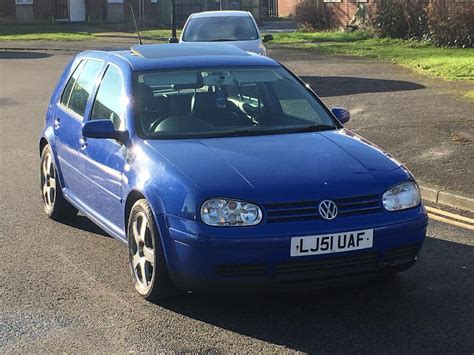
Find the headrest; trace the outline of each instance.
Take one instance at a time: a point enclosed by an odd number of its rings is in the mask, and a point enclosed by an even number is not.
[[[135,92],[135,97],[139,99],[139,100],[143,102],[150,98],[152,98],[154,97],[153,90],[147,85],[143,83],[139,83],[136,85]]]
[[[215,111],[219,109],[217,105],[218,95],[213,92],[196,92],[193,97],[191,107],[193,113],[197,113],[207,111]]]
[[[155,111],[159,110],[163,111],[167,109],[167,98],[162,96],[158,97],[154,97],[153,89],[147,85],[143,83],[139,83],[136,85],[135,98],[137,101],[139,110],[148,111]]]

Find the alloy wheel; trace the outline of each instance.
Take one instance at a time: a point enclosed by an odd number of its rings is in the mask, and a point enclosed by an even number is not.
[[[136,213],[132,222],[132,235],[130,239],[130,250],[131,264],[134,276],[140,288],[146,291],[151,287],[153,278],[155,259],[155,253],[150,226],[147,216],[143,211]]]
[[[56,189],[57,189],[55,169],[51,153],[49,152],[44,155],[42,163],[41,170],[41,184],[43,201],[47,210],[53,209],[56,198]]]

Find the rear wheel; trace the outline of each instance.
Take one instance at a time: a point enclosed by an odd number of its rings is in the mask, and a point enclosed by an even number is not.
[[[177,291],[170,278],[158,230],[150,206],[144,198],[136,202],[132,208],[129,219],[127,231],[129,255],[129,263],[135,289],[141,295],[146,299],[150,301],[155,302],[177,295]]]
[[[41,189],[44,209],[49,217],[55,220],[60,220],[72,217],[77,214],[78,210],[69,203],[63,196],[57,175],[57,171],[50,146],[46,145],[43,150],[41,155],[40,176]]]

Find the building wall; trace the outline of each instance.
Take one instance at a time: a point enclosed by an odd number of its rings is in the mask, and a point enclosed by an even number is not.
[[[33,21],[34,17],[34,7],[31,5],[23,5],[19,6],[16,6],[16,19],[17,21],[22,23],[29,22]]]
[[[325,8],[333,23],[337,25],[347,25],[351,20],[354,16],[357,9],[359,3],[367,4],[368,7],[374,1],[368,0],[365,2],[354,0],[340,0],[340,2],[334,2],[325,0],[324,4]],[[278,4],[279,6],[279,15],[284,17],[289,16],[293,16],[295,13],[295,8],[297,4],[304,0],[279,0]]]
[[[54,0],[33,0],[34,10],[34,15],[36,19],[39,19],[47,21],[51,21],[55,14]]]
[[[278,0],[278,10],[279,16],[284,17],[292,16],[294,15],[294,11],[296,4],[300,2],[299,0]]]
[[[55,0],[33,0],[33,5],[25,5],[17,6],[14,0],[0,0],[0,22],[52,22],[56,13],[55,8]],[[110,4],[105,0],[86,0],[86,12],[87,20],[94,22],[114,22],[131,21],[131,15],[129,7],[129,0],[125,0],[121,4],[114,3]],[[167,26],[171,25],[171,0],[158,0],[155,4],[150,0],[145,0],[145,8],[143,21],[149,24]],[[219,0],[176,0],[177,8],[178,22],[183,23],[191,13],[209,10],[219,10]],[[223,6],[224,10],[231,9],[238,9],[251,12],[258,22],[262,22],[262,0],[223,0]],[[137,19],[140,20],[138,8],[138,0],[132,2]]]
[[[110,3],[112,4],[107,4],[106,13],[106,21],[109,22],[123,22],[125,19],[125,8],[124,4],[120,4]]]
[[[15,1],[13,0],[0,0],[0,19],[14,18],[16,14],[16,10]]]

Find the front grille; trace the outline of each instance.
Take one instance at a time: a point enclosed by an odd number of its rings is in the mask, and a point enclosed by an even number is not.
[[[306,274],[311,274],[311,278],[320,278],[331,277],[348,274],[376,271],[378,266],[378,253],[368,253],[349,257],[347,256],[343,257],[309,261],[301,261],[278,264],[275,270],[276,276],[289,276],[298,273],[299,275]]]
[[[317,202],[313,201],[309,202],[281,203],[270,204],[266,204],[265,207],[267,214],[267,222],[284,222],[293,221],[314,220],[319,219],[318,207]]]
[[[242,277],[263,276],[265,273],[266,269],[265,265],[249,264],[234,264],[232,265],[219,265],[216,269],[217,275],[223,277]]]
[[[334,200],[338,208],[338,216],[348,216],[364,214],[372,213],[381,211],[382,209],[381,201],[378,195],[367,195],[369,196],[354,197]]]
[[[319,201],[303,201],[301,202],[264,204],[267,215],[267,222],[271,223],[280,222],[288,222],[301,221],[316,220],[321,218],[318,211]],[[370,195],[366,196],[360,196],[347,198],[335,199],[333,200],[336,204],[338,208],[338,217],[350,216],[380,212],[382,207],[379,195]]]
[[[272,276],[274,281],[283,282],[307,282],[327,280],[334,280],[342,278],[348,278],[376,273],[381,270],[392,267],[396,268],[416,261],[420,244],[416,244],[406,247],[388,250],[383,254],[376,252],[372,252],[359,254],[334,257],[334,253],[323,259],[313,260],[300,260],[285,262],[274,265],[256,264],[241,264],[221,265],[217,266],[216,271],[218,276],[227,278],[234,277],[250,278],[255,277]]]

